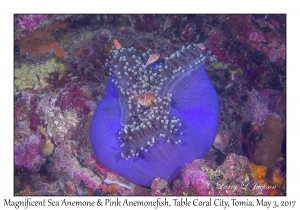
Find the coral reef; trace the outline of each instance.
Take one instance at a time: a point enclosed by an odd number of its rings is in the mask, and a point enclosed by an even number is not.
[[[277,103],[277,108],[282,115],[284,119],[285,122],[286,114],[286,89],[284,88],[280,94],[279,98],[278,99],[276,105]]]
[[[150,195],[161,196],[170,195],[171,193],[168,182],[160,178],[156,178],[152,181],[151,186],[152,194]]]
[[[266,89],[261,91],[258,91],[254,89],[250,90],[252,91],[246,91],[248,98],[244,108],[247,109],[243,112],[245,113],[243,116],[244,120],[250,122],[260,125],[265,121],[267,116],[273,112],[275,111],[275,109],[274,105],[279,95],[279,92],[275,90],[270,90]]]
[[[62,79],[65,74],[65,65],[61,63],[58,63],[55,59],[51,59],[46,62],[47,63],[41,64],[24,65],[23,64],[21,68],[16,68],[15,70],[14,77],[15,79],[14,84],[17,89],[18,90],[22,90],[27,88],[30,89],[38,90],[46,87],[49,85],[51,77],[56,74],[57,74],[57,80],[58,80]]]
[[[15,15],[14,20],[16,25],[15,32],[18,32],[23,35],[23,36],[28,35],[35,31],[41,24],[42,21],[46,19],[47,15],[33,14],[31,15]]]
[[[224,15],[144,14],[108,15],[14,14],[14,194],[22,196],[45,195],[172,195],[180,196],[191,195],[286,195],[286,121],[286,14]],[[203,43],[205,57],[211,58],[204,60],[207,75],[217,93],[220,109],[218,130],[210,134],[217,134],[213,147],[209,142],[207,155],[203,158],[205,152],[199,152],[199,156],[189,160],[183,158],[181,168],[173,181],[163,176],[153,176],[146,187],[133,184],[124,177],[115,173],[108,167],[100,163],[90,144],[90,122],[98,104],[106,100],[106,87],[112,72],[105,64],[109,56],[114,56],[114,48],[134,49],[140,55],[147,54],[145,58],[141,57],[143,65],[148,64],[147,68],[153,72],[165,66],[169,66],[167,57],[184,46]],[[141,88],[147,92],[140,92],[129,84],[124,90],[133,95],[132,104],[140,104],[140,110],[145,111],[154,100],[155,85]],[[272,136],[266,132],[273,123],[277,127],[273,152],[268,152],[269,147],[263,148]],[[266,163],[260,162],[254,157],[268,154]],[[149,55],[153,53],[154,63],[147,62]],[[274,117],[272,124],[268,117],[277,115],[283,120]],[[123,74],[124,62],[120,60],[120,70]],[[161,83],[160,78],[154,77],[154,83]],[[279,130],[283,141],[279,147]],[[125,148],[117,147],[120,154]],[[169,149],[163,156],[170,156]],[[183,122],[181,128],[186,128]],[[117,130],[115,140],[119,135]],[[182,136],[176,136],[183,141]],[[122,74],[123,80],[127,76]],[[183,142],[175,145],[180,146]]]
[[[267,21],[263,21],[258,18],[256,19],[251,17],[251,15],[246,15],[242,17],[235,15],[231,15],[224,19],[229,26],[230,24],[230,29],[234,37],[242,44],[247,47],[252,48],[264,54],[269,58],[271,62],[276,62],[280,60],[284,60],[286,55],[286,51],[285,44],[283,41],[284,38],[277,34],[276,29],[280,29],[280,23],[276,22],[273,20]],[[264,32],[253,26],[252,19],[258,23],[258,24],[264,28],[268,28],[267,32]]]
[[[40,148],[41,147],[41,143],[42,141],[40,136],[36,135],[31,135],[21,143],[15,143],[14,146],[14,154],[15,164],[21,166],[23,166],[33,171],[37,171],[41,168],[45,161],[45,157]]]
[[[250,163],[250,169],[252,173],[253,180],[260,184],[264,186],[269,185],[273,185],[274,187],[267,189],[265,189],[266,193],[268,193],[268,195],[280,195],[282,191],[285,187],[285,181],[281,174],[281,173],[278,169],[274,170],[273,175],[271,180],[266,178],[267,172],[267,168],[264,166],[256,165],[252,163]]]
[[[278,177],[271,181],[271,182],[265,179],[266,171],[266,167],[262,166],[257,166],[252,163],[249,163],[248,159],[243,156],[239,156],[234,154],[229,154],[221,166],[218,166],[212,162],[201,159],[194,160],[191,164],[187,164],[182,173],[181,178],[174,181],[171,195],[249,195],[278,195],[285,192],[283,184],[284,180],[279,173]],[[268,189],[259,186],[266,186],[267,184],[270,188]]]
[[[57,29],[63,29],[67,27],[67,22],[57,22],[47,26],[47,28],[41,30],[37,30],[33,33],[30,35],[23,38],[19,39],[19,44],[20,54],[21,56],[27,54],[36,54],[39,56],[45,56],[47,52],[54,51],[55,55],[60,58],[65,56],[66,52],[61,48],[55,40],[54,37],[48,32]]]
[[[77,186],[83,185],[85,189],[76,189],[78,195],[79,194],[86,195],[88,189],[94,190],[95,189],[101,188],[102,184],[102,179],[91,170],[82,166],[75,156],[72,155],[72,151],[68,147],[67,145],[61,145],[63,146],[57,147],[53,155],[54,160],[53,161],[53,172],[63,176],[66,183],[62,183],[68,190],[70,194],[75,194],[75,191],[71,189]],[[68,183],[69,180],[72,183]]]
[[[193,164],[187,164],[182,174],[182,182],[185,188],[187,188],[192,191],[196,191],[197,195],[209,195],[209,188],[210,184],[209,180],[209,176],[205,171],[199,170],[199,168],[197,165],[192,163]]]
[[[217,135],[216,136],[213,144],[215,148],[221,151],[221,152],[224,151],[229,141],[230,135],[228,134],[217,133]]]

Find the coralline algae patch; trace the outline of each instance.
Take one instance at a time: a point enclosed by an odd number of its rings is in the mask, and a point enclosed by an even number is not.
[[[68,179],[65,181],[71,181],[72,183],[75,187],[80,185],[83,180],[84,186],[86,188],[88,188],[93,190],[96,189],[101,188],[102,183],[101,176],[100,176],[96,174],[91,170],[81,165],[77,158],[73,155],[72,156],[72,151],[69,149],[67,145],[62,145],[62,146],[56,149],[55,151],[53,165],[53,170],[54,172],[59,174],[65,178],[63,179]],[[70,183],[66,182],[65,187],[66,188],[70,188]],[[69,194],[73,194],[76,192],[69,189]]]
[[[22,143],[15,143],[14,146],[14,150],[15,164],[18,165],[23,166],[33,171],[39,171],[41,166],[44,164],[45,158],[45,157],[40,148],[40,146],[42,141],[40,136],[36,135],[31,135],[26,138]]]
[[[31,109],[30,103],[33,97],[31,93],[23,91],[21,100],[20,98],[18,104],[15,104],[15,116],[14,121],[15,125],[14,142],[14,157],[16,165],[25,167],[33,171],[39,171],[41,167],[45,161],[45,156],[40,148],[42,141],[42,137],[40,133],[32,130],[31,121]]]
[[[42,64],[22,65],[21,68],[16,68],[14,74],[14,78],[15,78],[14,82],[15,86],[18,90],[22,90],[27,88],[36,90],[41,89],[49,85],[49,82],[51,75],[57,73],[58,75],[58,80],[62,79],[62,78],[65,74],[65,69],[66,71],[65,65],[61,63],[59,63],[54,59],[50,59],[44,64]]]
[[[22,114],[18,115],[18,118],[15,123],[16,127],[15,132],[14,156],[16,174],[20,170],[30,170],[31,173],[46,170],[48,175],[49,179],[38,182],[51,188],[56,185],[52,192],[49,188],[40,188],[39,186],[31,185],[31,189],[38,195],[58,195],[57,187],[58,182],[65,183],[63,180],[69,180],[73,183],[71,185],[66,183],[64,190],[68,194],[86,195],[89,189],[98,189],[102,182],[99,174],[95,175],[92,171],[80,163],[79,161],[83,162],[86,156],[91,153],[88,148],[82,145],[89,145],[84,140],[84,131],[80,135],[76,134],[76,128],[81,132],[83,128],[77,119],[77,112],[71,109],[62,111],[57,107],[51,105],[51,96],[41,95],[42,99],[38,100],[35,113],[39,113],[40,123],[43,127],[39,125],[36,131],[30,129],[29,123],[26,119],[30,117],[30,109],[20,107],[16,107]],[[22,101],[25,100],[26,94],[21,97],[18,102],[22,105]],[[88,121],[88,116],[81,118],[82,123]],[[50,160],[50,165],[48,164]],[[25,189],[21,187],[20,189]]]
[[[61,110],[66,110],[69,108],[74,108],[81,109],[82,113],[86,115],[90,113],[92,106],[93,102],[88,100],[89,95],[90,93],[83,91],[85,90],[80,90],[80,84],[76,85],[72,84],[62,91],[55,102],[55,106],[60,107]]]
[[[212,196],[221,195],[225,196],[248,195],[281,195],[284,188],[284,179],[278,175],[271,181],[265,180],[265,167],[261,166],[257,166],[249,162],[247,158],[233,154],[229,154],[223,163],[219,166],[209,161],[205,161],[204,159],[196,159],[190,164],[187,163],[181,175],[181,178],[174,181],[172,187],[169,185],[162,179],[155,179],[152,184],[153,193],[160,195],[168,195],[183,196],[189,195],[193,196],[198,195]]]
[[[81,107],[71,103],[70,106],[61,107],[54,103],[61,101],[60,95],[69,94],[73,97],[67,97],[72,101],[82,101],[90,111],[95,108],[96,103],[89,100],[90,94],[87,94],[87,90],[94,90],[98,92],[100,88],[104,89],[102,86],[93,82],[86,82],[82,81],[80,88],[78,85],[76,92],[72,92],[72,85],[67,84],[55,89],[50,92],[45,90],[36,95],[36,91],[28,89],[20,90],[21,94],[15,102],[15,116],[14,157],[17,174],[19,170],[29,170],[32,172],[40,172],[45,169],[52,179],[41,181],[50,188],[48,192],[46,187],[42,189],[32,186],[32,188],[37,195],[56,194],[59,192],[50,190],[57,184],[57,180],[66,179],[64,176],[68,177],[70,173],[77,172],[72,178],[73,186],[67,185],[66,190],[67,194],[86,194],[89,189],[98,189],[102,182],[99,178],[100,174],[94,175],[95,177],[91,178],[93,173],[86,167],[78,163],[78,157],[81,162],[91,153],[88,146],[87,136],[86,132],[88,129],[88,122],[91,116],[88,111],[86,114]],[[64,174],[57,170],[61,166],[54,170],[52,166],[53,160],[56,164],[62,164],[67,162],[70,170],[68,174]],[[86,187],[77,188],[80,184],[93,182],[93,180],[97,180],[90,186],[88,183]],[[51,161],[51,167],[47,164]],[[55,176],[56,182],[52,181]]]

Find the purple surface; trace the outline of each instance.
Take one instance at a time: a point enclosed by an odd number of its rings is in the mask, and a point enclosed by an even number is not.
[[[205,72],[204,64],[202,63],[191,70],[192,74],[188,72],[171,87],[170,91],[173,95],[170,112],[171,116],[175,116],[180,119],[184,127],[183,131],[183,135],[179,137],[182,142],[176,145],[168,144],[161,139],[156,142],[153,147],[149,147],[149,152],[143,153],[143,157],[137,157],[127,160],[121,157],[122,148],[120,148],[120,142],[117,138],[122,125],[120,124],[121,116],[123,115],[118,94],[114,83],[108,82],[106,93],[106,98],[100,102],[94,113],[91,123],[90,132],[91,145],[99,161],[113,171],[121,175],[136,184],[149,187],[154,178],[160,177],[168,181],[172,181],[180,175],[180,172],[186,163],[198,158],[203,158],[211,146],[216,134],[218,125],[219,111],[218,99],[215,90]]]

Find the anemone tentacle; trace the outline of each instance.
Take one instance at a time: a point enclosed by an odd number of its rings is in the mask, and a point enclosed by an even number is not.
[[[107,85],[106,98],[100,102],[91,121],[90,134],[91,143],[95,154],[100,162],[115,172],[135,183],[144,186],[150,186],[152,180],[157,177],[171,181],[180,175],[180,170],[186,162],[190,162],[195,159],[204,157],[211,146],[217,131],[219,112],[218,99],[215,90],[206,73],[204,65],[205,56],[198,45],[189,45],[176,52],[166,59],[165,65],[158,65],[153,72],[151,65],[145,65],[152,51],[143,52],[130,48],[112,49],[112,54],[106,62],[112,76]],[[142,103],[139,97],[154,92],[151,102],[146,105]]]

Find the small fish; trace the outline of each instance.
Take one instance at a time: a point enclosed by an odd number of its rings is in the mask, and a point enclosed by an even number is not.
[[[159,54],[152,54],[149,58],[145,65],[147,66],[148,65],[155,62],[156,61],[157,61],[160,56]]]
[[[146,106],[151,106],[153,104],[153,100],[156,99],[155,93],[151,92],[147,92],[145,93],[138,98],[138,101],[141,105]]]
[[[198,46],[201,50],[205,50],[205,46],[201,43],[199,44],[198,45]]]
[[[113,42],[113,44],[116,48],[118,50],[122,48],[122,46],[118,40],[116,39],[114,39]]]
[[[136,94],[133,93],[131,89],[130,88],[130,93],[133,94],[133,95],[136,101],[137,99],[138,103],[144,106],[151,106],[152,104],[154,99],[156,99],[155,93],[151,92],[147,92],[143,94],[140,96]]]

